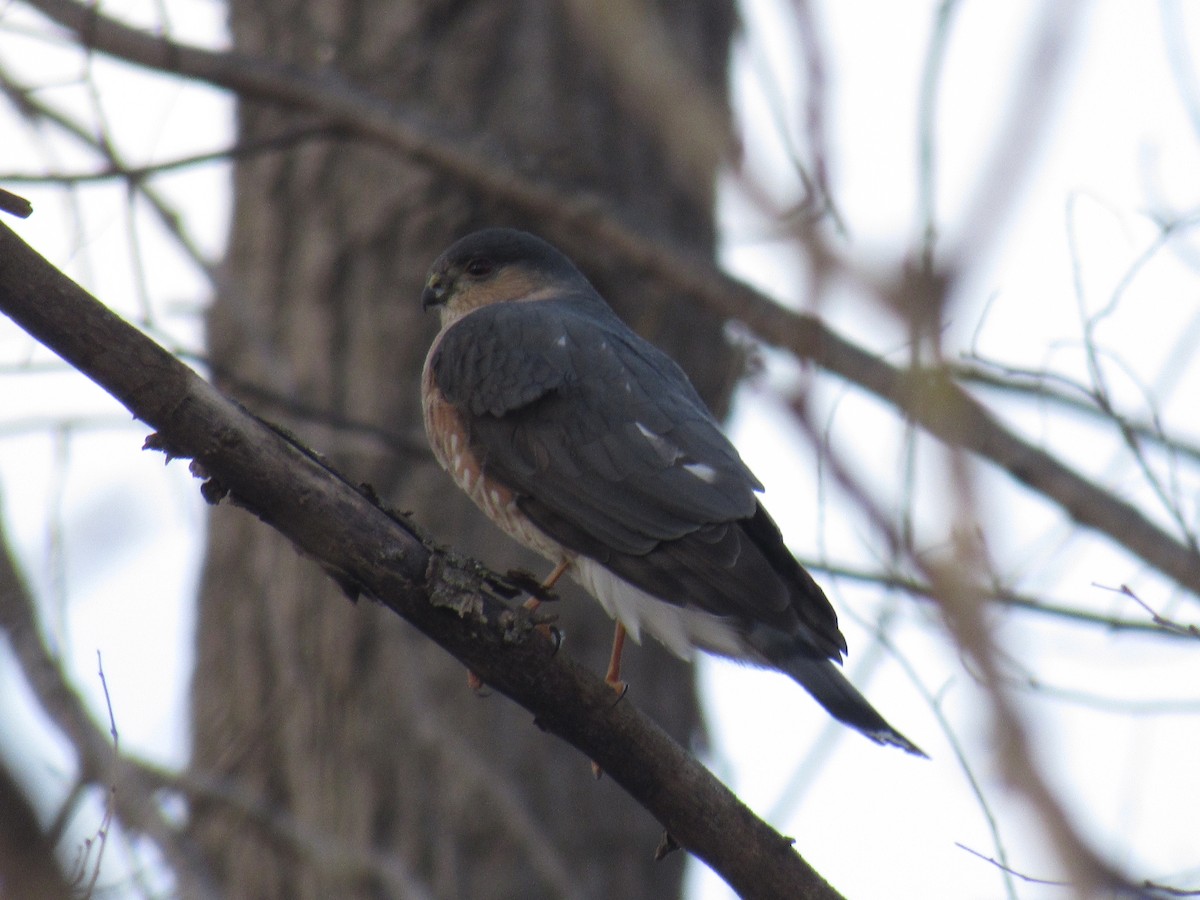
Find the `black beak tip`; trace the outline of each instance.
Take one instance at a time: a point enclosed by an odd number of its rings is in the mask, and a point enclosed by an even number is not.
[[[443,301],[438,292],[431,286],[427,285],[423,290],[421,296],[421,304],[423,311],[427,311],[432,307],[439,305]]]

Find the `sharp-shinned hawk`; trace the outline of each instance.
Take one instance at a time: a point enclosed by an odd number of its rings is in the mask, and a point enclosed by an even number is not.
[[[807,690],[831,715],[877,742],[924,754],[886,722],[838,668],[847,646],[828,598],[785,546],[780,531],[756,496],[762,489],[678,365],[624,324],[569,259],[538,237],[510,229],[487,229],[453,243],[433,264],[422,297],[423,306],[439,308],[442,327],[427,356],[422,381],[425,424],[436,458],[474,502],[502,529],[576,579],[618,622],[618,646],[625,630],[637,641],[645,630],[678,655],[688,657],[695,648],[786,673]]]

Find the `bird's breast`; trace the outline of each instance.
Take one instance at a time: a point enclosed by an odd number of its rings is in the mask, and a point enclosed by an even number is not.
[[[487,475],[471,447],[469,430],[461,412],[445,398],[435,381],[431,364],[437,345],[436,341],[426,360],[422,376],[422,403],[425,428],[434,456],[463,492],[499,527],[520,543],[549,559],[556,564],[573,559],[575,555],[536,527],[518,507],[516,494],[504,484]]]

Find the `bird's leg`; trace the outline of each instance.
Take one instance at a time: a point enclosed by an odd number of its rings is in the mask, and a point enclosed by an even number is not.
[[[605,681],[614,691],[620,700],[628,689],[627,684],[620,680],[620,672],[621,658],[627,631],[619,620],[615,626],[613,642],[609,665],[605,677]],[[593,776],[597,779],[602,777],[603,771],[598,763],[592,761],[591,765]]]
[[[571,559],[565,559],[557,565],[541,584],[542,593],[553,588],[571,563]],[[554,643],[554,649],[558,649],[558,645],[562,638],[552,625],[543,624],[534,626]],[[533,595],[521,605],[530,612],[535,612],[542,603],[541,599]]]
[[[620,680],[621,659],[626,636],[626,629],[619,620],[616,624],[608,669],[604,680],[619,696],[623,696],[628,686]]]
[[[541,590],[546,591],[551,590],[566,571],[570,564],[570,560],[561,561],[541,584]],[[483,688],[483,682],[475,672],[468,670],[467,677],[468,687],[475,692]],[[538,609],[543,601],[536,597],[530,596],[523,604],[523,608],[532,613]],[[542,624],[536,628],[553,641],[554,636],[549,625]]]

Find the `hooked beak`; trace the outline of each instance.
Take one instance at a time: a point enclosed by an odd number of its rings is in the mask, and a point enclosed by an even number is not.
[[[440,276],[435,275],[430,277],[421,294],[421,302],[423,310],[427,311],[432,307],[441,305],[446,301],[448,286]]]

